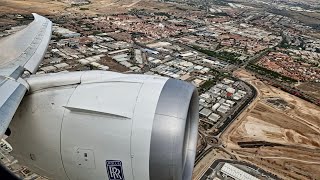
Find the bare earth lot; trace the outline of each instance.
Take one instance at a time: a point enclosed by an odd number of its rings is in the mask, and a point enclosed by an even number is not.
[[[311,96],[315,97],[319,99],[320,95],[320,83],[303,83],[298,86],[296,87],[300,90]]]
[[[29,14],[34,12],[37,13],[45,15],[48,14],[57,14],[65,9],[65,8],[69,5],[62,2],[56,1],[52,1],[46,0],[48,1],[38,0],[26,0],[28,1],[20,0],[0,0],[0,14],[8,14],[6,13],[15,14]]]
[[[92,0],[90,4],[86,5],[78,6],[73,6],[65,1],[61,0],[0,0],[0,15],[9,13],[14,14],[29,14],[35,12],[44,15],[61,15],[70,13],[73,14],[90,15],[103,14],[107,14],[124,13],[133,8],[142,9],[158,10],[160,9],[163,11],[168,11],[176,8],[176,5],[170,5],[153,0]],[[182,4],[178,6],[183,6]]]
[[[222,137],[223,142],[229,150],[241,160],[248,161],[255,164],[268,171],[275,174],[284,179],[318,179],[320,175],[320,108],[314,105],[264,83],[252,76],[247,71],[240,71],[235,73],[241,78],[249,82],[255,86],[259,92],[257,100],[253,104],[252,108],[245,112],[240,116],[238,120],[229,127]],[[249,148],[241,148],[237,142],[252,142],[254,141],[262,141],[279,144],[276,146],[265,146]],[[279,103],[269,103],[275,101],[266,101],[269,99],[280,99],[284,106],[279,107]]]

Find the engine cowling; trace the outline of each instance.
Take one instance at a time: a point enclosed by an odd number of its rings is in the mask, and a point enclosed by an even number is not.
[[[133,75],[102,71],[81,72],[50,74],[34,76],[26,80],[31,88],[28,95],[24,98],[11,123],[10,128],[12,133],[8,140],[14,149],[12,153],[20,162],[39,174],[56,179],[111,179],[142,180],[147,179],[156,180],[161,179],[186,180],[191,179],[196,150],[198,123],[198,96],[196,88],[192,85],[182,81],[156,76]]]

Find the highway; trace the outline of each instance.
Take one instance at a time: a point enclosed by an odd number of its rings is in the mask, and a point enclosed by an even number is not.
[[[202,158],[206,156],[209,152],[211,152],[214,148],[212,146],[208,147],[210,146],[206,147],[204,151],[201,152],[198,156],[197,158],[196,156],[195,162],[195,166],[196,166],[198,162],[202,160]]]

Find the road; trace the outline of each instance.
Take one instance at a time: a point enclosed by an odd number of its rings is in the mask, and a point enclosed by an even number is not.
[[[199,150],[198,149],[197,152],[199,151],[200,152],[199,156],[198,154],[197,157],[200,156],[201,153],[206,149],[208,143],[207,142],[206,137],[205,139],[205,134],[199,130],[198,132],[200,136],[201,139],[203,139],[205,144],[202,146],[204,147]]]
[[[127,5],[122,6],[128,8],[133,6],[140,2],[142,0],[138,0],[138,1],[132,3],[128,5]]]

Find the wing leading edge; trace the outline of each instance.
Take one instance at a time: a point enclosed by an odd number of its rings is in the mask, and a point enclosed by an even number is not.
[[[29,87],[27,83],[21,78],[22,74],[26,71],[30,73],[35,73],[44,56],[51,38],[52,22],[49,20],[39,15],[33,14],[34,18],[33,22],[29,24],[26,28],[12,35],[0,40],[0,138],[2,138],[12,119],[22,99]]]

